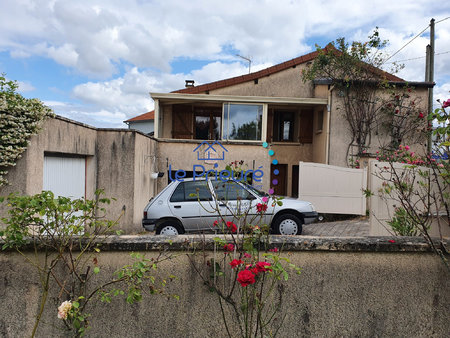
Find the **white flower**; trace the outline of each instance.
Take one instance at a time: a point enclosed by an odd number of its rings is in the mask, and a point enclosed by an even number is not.
[[[67,315],[71,308],[72,308],[72,304],[71,301],[64,301],[58,308],[58,318],[61,319],[67,319]]]

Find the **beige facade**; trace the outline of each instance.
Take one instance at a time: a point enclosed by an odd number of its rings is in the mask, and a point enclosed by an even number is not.
[[[253,167],[255,163],[263,167],[265,176],[261,188],[266,191],[272,187],[276,193],[289,196],[297,196],[298,168],[299,162],[312,162],[347,167],[349,158],[356,151],[350,146],[351,138],[348,124],[344,115],[341,95],[327,81],[303,82],[301,70],[308,66],[304,63],[269,72],[259,78],[251,77],[247,82],[240,77],[208,84],[167,94],[150,93],[155,102],[155,138],[161,142],[159,167],[164,171],[169,167],[190,171],[197,162],[190,150],[204,140],[219,140],[229,151],[225,162],[244,160],[247,166]],[[227,106],[233,104],[261,105],[263,109],[260,136],[255,140],[230,140],[227,136]],[[214,135],[202,136],[196,131],[198,120],[208,114],[215,118],[219,127]],[[375,153],[387,138],[387,130],[374,130],[371,140],[371,148],[366,151]],[[425,112],[428,92],[426,86],[419,86],[414,93],[417,97],[417,102],[423,106]],[[285,131],[283,124],[289,123],[290,135],[284,138],[280,135]],[[273,169],[279,169],[280,175],[274,178]],[[278,166],[270,166],[273,159],[278,159]],[[267,154],[269,148],[275,152],[274,157]],[[273,186],[272,179],[278,179],[278,187]],[[262,148],[264,141],[270,145],[267,149]],[[164,182],[159,185],[159,189],[168,182]],[[380,92],[380,97],[387,94]]]
[[[106,197],[115,198],[106,208],[109,219],[115,219],[120,216],[119,228],[126,233],[136,233],[142,231],[141,223],[143,210],[150,197],[154,196],[156,189],[156,180],[152,179],[150,175],[155,165],[156,141],[138,132],[125,129],[98,129],[60,117],[46,120],[43,130],[37,135],[32,137],[29,146],[15,167],[9,169],[8,179],[10,184],[1,188],[0,195],[5,196],[13,192],[21,194],[33,195],[41,192],[43,188],[44,160],[45,156],[53,156],[57,158],[85,158],[85,198],[92,199],[96,190],[103,189]],[[0,204],[0,213],[5,216],[6,210],[4,204]]]

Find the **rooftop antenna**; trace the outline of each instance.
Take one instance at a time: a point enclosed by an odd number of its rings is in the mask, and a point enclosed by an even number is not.
[[[245,57],[238,54],[235,55],[237,56],[247,61],[248,61],[249,65],[249,75],[251,71],[251,65],[252,61],[249,57]]]

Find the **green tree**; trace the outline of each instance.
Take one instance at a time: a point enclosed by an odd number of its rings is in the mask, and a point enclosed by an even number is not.
[[[418,100],[414,98],[412,92],[413,88],[396,88],[387,81],[387,73],[381,70],[385,60],[383,51],[388,42],[381,39],[376,29],[366,42],[355,41],[350,44],[344,38],[340,38],[323,48],[317,47],[318,55],[309,67],[303,71],[303,80],[327,79],[332,81],[333,89],[340,98],[337,109],[341,110],[349,128],[351,138],[348,143],[347,158],[360,155],[369,149],[373,136],[378,132],[382,132],[381,144],[390,147],[397,146],[401,143],[401,139],[406,136],[414,135],[413,130],[426,121],[418,109]],[[391,72],[395,74],[402,66],[394,65]],[[356,146],[356,152],[352,149]],[[421,115],[422,119],[417,118]]]

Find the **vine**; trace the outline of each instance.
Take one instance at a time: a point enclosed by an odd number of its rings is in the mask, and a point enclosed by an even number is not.
[[[18,83],[14,81],[7,81],[4,73],[0,77],[0,187],[8,183],[6,176],[8,172],[7,168],[14,166],[21,155],[27,148],[30,138],[34,135],[38,133],[42,126],[42,122],[47,118],[53,115],[52,110],[37,99],[28,99],[17,93]]]

